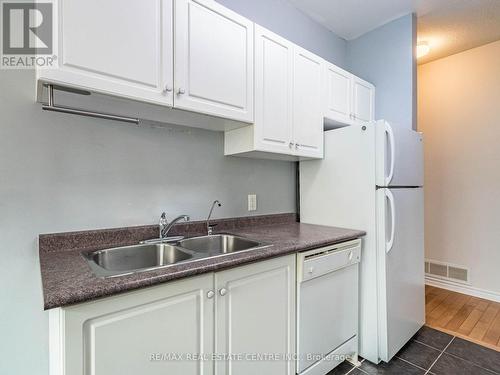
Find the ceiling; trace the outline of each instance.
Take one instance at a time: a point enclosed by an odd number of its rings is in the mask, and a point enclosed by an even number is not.
[[[296,7],[341,37],[347,40],[354,39],[384,24],[414,11],[418,18],[418,42],[426,41],[432,49],[428,55],[419,59],[419,63],[424,63],[488,43],[500,39],[500,0],[290,0]]]

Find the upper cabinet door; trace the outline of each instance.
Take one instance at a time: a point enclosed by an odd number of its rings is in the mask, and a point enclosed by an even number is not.
[[[323,122],[322,99],[322,87],[321,83],[322,59],[315,55],[299,47],[295,47],[294,52],[293,94],[293,130],[295,149],[296,155],[310,157],[323,157]]]
[[[165,105],[172,105],[173,99],[173,57],[172,0],[152,0],[148,1],[132,0],[59,0],[59,21],[58,25],[59,45],[58,69],[39,71],[39,78],[57,83],[81,87],[93,91]]]
[[[352,111],[351,106],[352,102],[351,97],[352,83],[352,74],[332,64],[325,63],[324,68],[324,73],[323,82],[325,86],[324,89],[324,96],[325,102],[324,113],[325,117],[331,120],[342,123],[348,123],[352,121]]]
[[[231,11],[212,0],[175,0],[175,90],[174,107],[247,122],[253,122],[253,23],[247,19]]]
[[[292,80],[293,46],[290,42],[267,30],[256,25],[255,30],[255,136],[256,148],[261,151],[284,153],[290,153],[292,146]]]
[[[371,84],[357,77],[353,76],[353,94],[352,98],[353,102],[353,119],[358,123],[362,123],[369,122],[374,120],[374,109],[375,91],[375,87]]]

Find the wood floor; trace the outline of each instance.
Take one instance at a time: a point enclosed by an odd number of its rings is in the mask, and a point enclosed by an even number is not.
[[[494,302],[426,285],[426,325],[431,327],[476,343],[490,348],[495,350],[500,351],[500,303]]]

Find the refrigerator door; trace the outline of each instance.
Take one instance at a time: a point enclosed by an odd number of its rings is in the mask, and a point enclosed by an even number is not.
[[[387,121],[381,120],[376,122],[376,182],[377,186],[385,187],[406,186],[423,186],[423,134],[406,128],[392,127]]]
[[[403,347],[425,322],[424,255],[424,235],[423,188],[406,188],[390,189],[382,188],[377,190],[377,252],[379,311],[379,358],[387,362]]]

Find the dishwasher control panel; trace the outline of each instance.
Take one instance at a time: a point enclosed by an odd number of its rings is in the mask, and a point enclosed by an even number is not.
[[[355,240],[308,251],[307,252],[299,253],[297,261],[298,268],[297,281],[299,282],[308,280],[340,269],[360,262],[361,258],[361,240]]]

